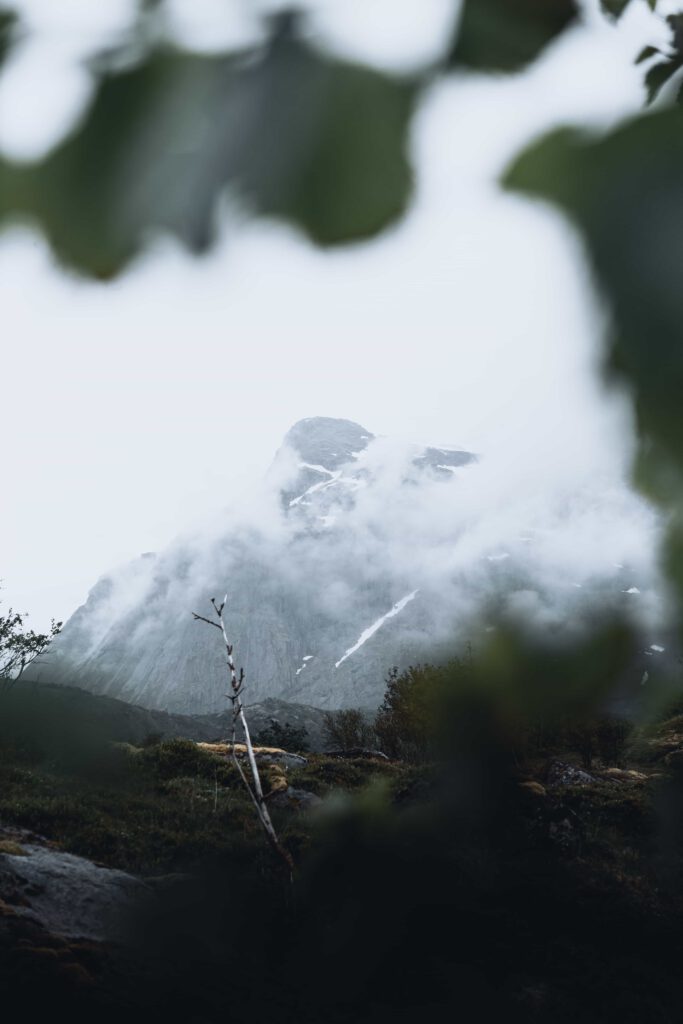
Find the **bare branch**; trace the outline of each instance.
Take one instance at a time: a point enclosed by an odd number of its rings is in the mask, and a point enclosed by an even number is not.
[[[192,612],[194,619],[200,621],[204,622],[219,629],[221,628],[219,624],[208,619],[194,612]]]
[[[223,613],[227,600],[227,593],[220,607],[213,597],[211,602],[218,619],[217,623],[193,612],[194,619],[215,626],[221,630],[227,654],[227,664],[232,692],[225,696],[232,702],[232,759],[253,803],[260,822],[272,847],[287,865],[291,875],[293,864],[290,854],[281,845],[271,819],[265,799],[253,746],[241,699],[245,675],[243,667],[237,672],[233,658],[233,647],[228,638],[223,617]],[[250,782],[236,753],[236,726],[239,719],[245,736],[245,743],[251,776]]]

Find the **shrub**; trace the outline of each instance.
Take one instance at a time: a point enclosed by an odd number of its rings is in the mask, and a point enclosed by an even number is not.
[[[327,749],[345,749],[369,747],[374,747],[377,743],[377,735],[373,726],[360,709],[345,709],[332,712],[326,712],[324,716],[323,729]]]
[[[140,746],[143,748],[153,747],[159,745],[163,740],[164,734],[161,732],[148,732],[142,740]]]
[[[396,667],[392,668],[387,676],[385,696],[376,718],[374,727],[382,750],[391,757],[417,762],[427,760],[433,756],[437,724],[437,706],[442,697],[447,668],[428,665],[411,666],[400,675]]]
[[[605,765],[622,765],[633,731],[633,724],[624,718],[605,714],[555,720],[550,723],[536,722],[529,730],[526,738],[525,753],[569,756],[578,755],[585,771],[591,771],[597,758]]]
[[[596,729],[597,745],[600,756],[605,763],[612,765],[619,765],[623,763],[626,750],[631,739],[634,729],[633,723],[623,718],[611,716],[604,716],[598,720]]]

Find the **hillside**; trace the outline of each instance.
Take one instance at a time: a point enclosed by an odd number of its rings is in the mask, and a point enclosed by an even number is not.
[[[306,763],[266,773],[270,807],[283,841],[296,861],[294,881],[285,878],[254,822],[253,810],[232,765],[219,753],[179,738],[139,745],[103,743],[68,729],[69,715],[55,720],[49,736],[32,722],[0,725],[0,989],[5,1006],[17,998],[27,1021],[68,1009],[70,1019],[143,1022],[154,1013],[168,1019],[223,1020],[226,1006],[255,1020],[355,1021],[369,996],[372,1008],[362,1021],[401,1020],[401,1005],[454,1005],[470,1020],[476,1012],[515,1022],[675,1021],[679,1005],[681,847],[675,832],[683,733],[679,711],[654,725],[626,733],[597,752],[589,769],[581,765],[581,736],[551,738],[510,761],[503,746],[483,747],[476,717],[464,725],[480,737],[473,747],[454,752],[453,766],[310,755]],[[113,702],[90,698],[118,728],[131,729]]]
[[[25,683],[2,694],[2,729],[13,728],[27,729],[35,736],[49,737],[52,743],[59,731],[69,736],[88,737],[96,743],[121,742],[139,745],[152,740],[156,741],[180,737],[197,741],[215,741],[230,736],[232,727],[231,713],[227,711],[210,715],[184,715],[146,708],[110,697],[94,694],[78,687],[43,683]],[[254,705],[246,705],[250,727],[255,735],[270,726],[273,720],[306,731],[307,747],[313,750],[324,750],[325,742],[323,730],[324,712],[317,708],[270,699]]]

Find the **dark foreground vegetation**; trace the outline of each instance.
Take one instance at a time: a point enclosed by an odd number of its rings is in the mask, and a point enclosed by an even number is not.
[[[23,916],[16,892],[2,891],[0,905],[0,993],[4,1005],[18,997],[25,1021],[66,1008],[70,1019],[221,1021],[227,1019],[323,1021],[406,1021],[448,1011],[467,1021],[500,1016],[509,1021],[680,1021],[681,873],[683,866],[683,703],[670,696],[655,716],[639,706],[637,721],[611,709],[606,683],[629,656],[627,636],[613,633],[578,653],[530,652],[510,639],[477,664],[470,660],[391,676],[378,724],[404,749],[402,758],[308,756],[305,765],[265,764],[264,780],[279,836],[296,864],[293,880],[266,844],[234,768],[216,749],[177,739],[133,745],[72,729],[67,717],[55,718],[49,731],[27,717],[19,688],[4,702],[0,733],[0,860],[10,861],[37,842],[145,878],[147,887],[116,942],[66,937]],[[585,681],[563,702],[563,676],[581,670]]]

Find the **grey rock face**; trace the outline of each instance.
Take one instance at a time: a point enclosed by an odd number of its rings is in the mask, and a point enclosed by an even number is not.
[[[50,664],[38,678],[81,687],[148,707],[194,715],[225,710],[225,660],[218,633],[191,619],[191,610],[210,614],[209,597],[228,591],[228,624],[238,661],[246,670],[245,703],[256,705],[273,698],[301,705],[322,707],[375,706],[380,702],[388,667],[415,659],[427,644],[426,615],[411,580],[391,568],[392,555],[373,526],[368,532],[353,520],[360,502],[377,492],[382,502],[397,488],[408,495],[424,481],[452,477],[452,469],[474,461],[468,452],[412,447],[401,455],[403,469],[390,484],[381,478],[382,464],[367,457],[375,436],[358,423],[321,417],[300,421],[288,432],[270,474],[284,476],[274,497],[281,508],[281,533],[275,538],[256,522],[233,521],[219,541],[204,547],[199,542],[179,543],[157,555],[147,554],[95,584],[85,604],[72,616],[50,653]],[[349,653],[370,628],[372,642],[362,641],[362,658]],[[411,595],[397,612],[396,605]]]
[[[150,891],[146,883],[124,872],[97,866],[89,860],[33,843],[21,843],[22,854],[0,854],[0,892],[15,912],[28,917],[40,924],[50,933],[68,938],[85,938],[100,941],[116,941],[124,935],[126,912]]]
[[[312,751],[323,751],[327,745],[324,730],[324,712],[318,708],[298,703],[293,703],[271,698],[255,704],[244,704],[252,737],[257,737],[261,731],[267,729],[275,722],[282,726],[287,724],[297,729],[305,729],[308,749]],[[225,712],[217,716],[212,716],[211,720],[220,724],[220,735],[225,738],[229,738],[231,730],[231,712]]]
[[[211,615],[209,598],[227,593],[226,621],[238,664],[246,669],[244,703],[255,706],[274,699],[310,708],[377,707],[383,696],[387,671],[452,653],[454,644],[474,640],[471,623],[482,604],[495,614],[514,593],[514,612],[542,613],[545,629],[552,618],[549,594],[562,597],[556,622],[576,621],[579,600],[590,613],[590,593],[603,603],[602,592],[555,579],[546,566],[534,576],[530,566],[533,535],[516,538],[517,556],[481,540],[469,546],[467,530],[478,532],[478,517],[460,511],[462,489],[477,471],[475,455],[458,449],[399,444],[376,436],[356,422],[319,417],[300,421],[290,430],[269,471],[261,507],[226,514],[223,534],[217,539],[185,538],[156,555],[146,555],[98,581],[55,643],[38,678],[84,688],[148,708],[195,715],[225,712],[227,684],[225,657],[219,632],[192,619],[191,611]],[[617,584],[623,601],[634,601],[631,576]]]
[[[316,417],[298,421],[288,432],[284,440],[284,446],[295,451],[303,463],[323,465],[327,470],[335,470],[349,462],[353,457],[353,453],[365,449],[374,436],[362,426],[352,421],[325,417]]]

